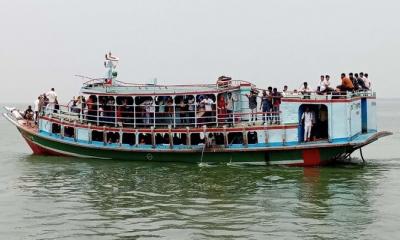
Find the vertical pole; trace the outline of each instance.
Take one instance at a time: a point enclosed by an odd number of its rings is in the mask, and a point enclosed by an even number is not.
[[[176,108],[175,110],[176,106],[175,99],[176,96],[174,96],[173,101],[173,125],[175,129],[176,127]]]
[[[154,126],[152,126],[151,129],[151,138],[152,148],[155,148],[156,146],[155,135],[154,130]]]
[[[77,142],[77,134],[78,132],[76,126],[76,121],[74,121],[74,141]]]
[[[244,147],[246,147],[247,149],[248,145],[248,139],[247,132],[244,126],[242,133],[243,135],[243,143]]]
[[[63,120],[61,120],[60,131],[61,140],[62,139],[64,139],[64,131],[65,131],[64,127],[65,127],[63,123]]]
[[[97,126],[99,126],[99,111],[100,103],[99,105],[100,101],[99,103],[100,100],[98,95],[96,95],[97,99],[96,103],[97,107],[96,106],[97,111],[96,109],[97,121]]]
[[[228,140],[227,131],[227,127],[225,126],[223,126],[223,131],[224,141],[224,145],[227,149],[228,145]]]
[[[107,139],[108,141],[107,137],[107,133],[105,129],[107,127],[103,126],[103,142],[105,146],[107,143]]]
[[[117,112],[117,105],[116,96],[114,99],[114,119],[115,127],[117,127],[117,123],[118,119],[117,114],[118,110]]]
[[[217,96],[219,95],[215,94],[214,95],[216,100],[214,104],[215,104],[215,108],[214,117],[215,115],[214,119],[217,127],[218,127],[218,121],[219,123],[218,119],[219,121],[218,116],[218,108],[217,110],[218,106],[217,101],[218,101],[218,97]]]
[[[194,116],[193,114],[194,118],[195,128],[197,128],[197,95],[194,95]]]
[[[122,128],[119,128],[119,146],[122,146],[123,134]]]
[[[88,143],[91,144],[92,142],[92,136],[91,123],[88,123]]]
[[[135,146],[137,147],[139,143],[139,134],[138,129],[136,129],[135,134]]]
[[[172,149],[173,147],[173,138],[170,124],[168,127],[169,139],[170,148]]]
[[[155,115],[156,111],[155,100],[154,96],[152,96],[153,100],[152,102],[152,106],[151,108],[153,111],[153,128],[155,128],[156,117]]]
[[[187,146],[191,146],[190,135],[190,128],[188,127],[186,127],[186,144]]]
[[[134,99],[133,108],[133,116],[134,124],[134,128],[136,128],[136,102]]]

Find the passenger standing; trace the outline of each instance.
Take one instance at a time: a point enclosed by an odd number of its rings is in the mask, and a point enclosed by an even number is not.
[[[279,115],[281,100],[282,95],[277,90],[277,88],[274,88],[273,91],[273,109],[274,123],[277,124],[279,123]]]
[[[283,97],[286,97],[288,93],[287,94],[288,87],[286,84],[283,89],[281,94],[282,94]]]
[[[166,110],[165,112],[165,104],[164,97],[159,97],[157,98],[158,104],[158,115],[156,115],[157,120],[158,118],[158,123],[159,123],[163,124],[162,123],[166,122],[165,119],[166,115],[165,114]]]
[[[170,97],[169,97],[166,104],[166,108],[165,108],[167,115],[166,113],[167,118],[166,121],[168,124],[172,124],[173,122],[173,111],[174,113],[173,104],[173,99]]]
[[[364,76],[364,80],[363,78],[366,88],[371,89],[371,82],[368,77],[368,73],[365,73]]]
[[[188,100],[188,115],[187,113],[189,123],[194,123],[195,111],[195,101],[194,97],[190,96]]]
[[[227,113],[226,106],[227,105],[225,101],[224,95],[222,93],[219,97],[217,104],[218,112],[218,122],[222,123],[226,122],[226,117]]]
[[[52,87],[50,91],[46,93],[46,96],[48,100],[47,109],[51,112],[55,110],[56,101],[57,99],[57,95],[54,88],[53,89]]]
[[[260,110],[262,110],[263,114],[263,123],[264,125],[266,121],[267,123],[267,114],[269,113],[270,109],[270,100],[266,90],[263,90],[261,98],[261,101]]]
[[[302,115],[302,117],[301,119],[304,124],[304,140],[305,142],[309,142],[310,140],[312,128],[315,122],[315,116],[313,112],[311,111],[310,111],[309,107],[306,107],[305,111]]]
[[[257,113],[257,96],[256,92],[252,90],[250,93],[251,94],[246,94],[247,97],[249,101],[249,107],[251,114],[251,116],[250,121],[252,122],[257,120],[256,111]]]
[[[236,99],[235,98],[232,94],[233,93],[229,92],[227,98],[227,106],[226,106],[228,117],[228,121],[229,123],[233,123],[233,117],[234,117],[233,115],[235,103]]]
[[[35,124],[39,123],[38,122],[39,111],[40,99],[41,97],[39,96],[34,102],[34,114]]]
[[[212,105],[214,104],[214,101],[207,95],[205,95],[205,97],[202,101],[203,105],[204,103],[205,111],[205,117],[206,124],[213,122],[213,118],[212,120],[213,114],[212,115],[213,111]]]

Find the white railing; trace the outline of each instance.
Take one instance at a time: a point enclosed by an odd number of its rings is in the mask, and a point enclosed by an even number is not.
[[[99,109],[97,105],[93,104],[91,108],[82,110],[82,108],[59,105],[56,109],[45,107],[43,115],[48,116],[65,121],[94,124],[99,126],[103,125],[112,126],[120,126],[133,128],[160,127],[170,126],[174,128],[194,127],[209,126],[213,126],[217,127],[226,125],[247,124],[253,125],[272,124],[280,124],[280,112],[235,112],[230,112],[223,110],[218,110],[213,103],[211,111],[207,111],[203,108],[199,108],[198,104],[193,105],[195,110],[191,111],[182,111],[178,109],[176,105],[167,106],[169,110],[165,112],[159,112],[159,105],[151,106],[151,110],[146,111],[142,105],[127,105],[123,106],[119,105],[101,105],[107,110],[95,110]]]

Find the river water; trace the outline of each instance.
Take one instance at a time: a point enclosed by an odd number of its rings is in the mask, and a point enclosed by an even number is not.
[[[379,100],[378,106],[379,129],[393,131],[394,135],[381,140],[367,147],[363,152],[368,164],[361,165],[356,153],[352,164],[318,168],[309,168],[224,165],[201,167],[191,164],[109,161],[33,156],[27,146],[14,128],[4,118],[0,118],[0,239],[268,239],[397,239],[400,233],[400,121],[399,100]]]

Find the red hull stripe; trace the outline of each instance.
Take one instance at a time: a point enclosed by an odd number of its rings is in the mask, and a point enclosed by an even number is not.
[[[303,166],[313,166],[320,165],[321,161],[320,157],[320,153],[319,149],[306,149],[302,151],[302,156],[304,161]]]
[[[61,154],[42,147],[36,144],[30,140],[25,137],[24,138],[29,146],[32,150],[34,154],[38,155],[42,155],[59,156],[67,156],[62,154]]]

